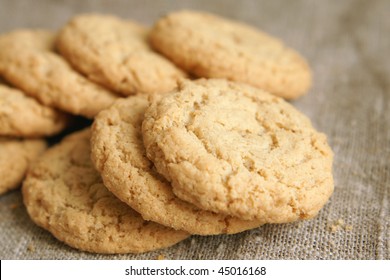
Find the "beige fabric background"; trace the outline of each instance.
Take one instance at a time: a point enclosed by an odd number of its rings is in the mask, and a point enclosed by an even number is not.
[[[309,94],[292,103],[311,118],[316,128],[326,133],[335,153],[334,171],[335,181],[335,191],[330,201],[315,220],[283,225],[269,225],[236,235],[207,237],[194,236],[175,246],[161,251],[138,255],[131,254],[106,256],[80,252],[60,243],[49,234],[31,223],[23,206],[20,191],[15,191],[0,198],[0,259],[156,259],[160,254],[169,259],[390,259],[389,199],[390,177],[390,12],[390,1],[283,1],[229,1],[195,0],[177,1],[73,0],[69,1],[61,0],[0,0],[0,33],[23,27],[59,28],[70,17],[79,12],[96,11],[110,13],[149,24],[168,11],[183,8],[192,8],[213,12],[251,24],[281,38],[308,58],[314,73],[314,85]],[[335,232],[331,232],[328,227],[341,218],[350,230],[341,227]]]

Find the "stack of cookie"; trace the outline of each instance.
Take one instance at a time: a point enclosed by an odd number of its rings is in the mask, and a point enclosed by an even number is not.
[[[274,38],[246,25],[204,13],[184,11],[169,14],[158,21],[150,31],[135,23],[104,15],[83,15],[73,18],[56,36],[42,31],[18,31],[3,36],[0,40],[0,73],[8,82],[25,91],[19,94],[53,110],[59,110],[93,119],[92,126],[67,136],[48,150],[33,163],[23,183],[23,197],[28,212],[33,221],[72,247],[98,253],[134,253],[154,250],[172,245],[193,234],[201,235],[234,234],[268,223],[285,223],[314,217],[328,200],[333,190],[332,167],[332,153],[323,134],[316,131],[306,117],[282,98],[298,98],[307,91],[311,82],[310,70],[303,58]],[[6,127],[0,115],[0,128]]]
[[[29,164],[43,152],[46,148],[46,143],[43,137],[51,136],[61,131],[67,126],[68,118],[66,114],[41,104],[21,91],[10,87],[4,84],[0,84],[0,195],[18,187],[21,183],[27,170]]]

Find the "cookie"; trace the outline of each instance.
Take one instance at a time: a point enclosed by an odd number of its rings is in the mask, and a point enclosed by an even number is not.
[[[249,220],[259,219],[271,223],[287,222],[314,217],[327,201],[333,191],[332,163],[333,154],[327,143],[325,135],[316,131],[312,126],[308,118],[282,99],[255,88],[242,84],[220,80],[200,80],[195,82],[188,81],[181,84],[178,91],[164,97],[158,102],[154,102],[146,112],[142,128],[144,142],[148,157],[153,161],[158,171],[171,182],[174,193],[179,197],[204,209]]]
[[[21,91],[0,84],[0,135],[6,136],[25,137],[35,137],[52,136],[62,131],[68,125],[69,116],[59,111],[41,104],[33,98],[27,96]]]
[[[35,160],[46,148],[46,144],[44,140],[37,139],[25,140],[21,140],[4,137],[0,137],[0,194],[3,194],[10,190],[18,188],[20,186],[23,179],[31,162]]]
[[[184,73],[165,58],[151,50],[146,40],[148,29],[134,22],[122,20],[113,16],[94,14],[86,14],[74,17],[60,32],[57,42],[57,46],[62,55],[67,58],[73,66],[92,80],[124,95],[130,95],[136,93],[153,93],[166,92],[175,87],[177,80],[183,77]]]
[[[101,174],[105,185],[119,198],[141,214],[145,220],[150,220],[179,230],[183,230],[193,234],[205,235],[227,233],[235,233],[260,226],[262,221],[244,221],[239,219],[202,210],[187,202],[180,200],[173,194],[170,184],[160,175],[155,170],[153,164],[146,156],[146,152],[143,143],[141,129],[144,113],[150,103],[144,96],[134,96],[116,102],[114,105],[98,114],[93,125],[91,142],[92,152],[92,159],[97,169]]]
[[[150,42],[155,49],[163,54],[183,69],[199,77],[212,78],[226,78],[233,81],[243,82],[270,92],[281,97],[291,99],[296,98],[306,93],[311,84],[311,72],[307,63],[297,52],[283,45],[281,41],[248,25],[203,12],[185,11],[171,13],[157,21],[150,34]]]
[[[18,30],[4,35],[0,37],[0,73],[8,81],[16,87],[20,88],[27,94],[37,99],[43,104],[60,109],[66,112],[91,118],[95,116],[99,111],[107,107],[113,103],[117,97],[115,94],[91,82],[71,68],[67,62],[60,56],[53,51],[55,35],[47,31],[37,30]]]
[[[47,151],[30,170],[23,184],[23,199],[30,216],[35,223],[51,232],[56,238],[75,248],[86,251],[100,253],[137,253],[160,249],[174,244],[188,237],[188,233],[174,230],[152,222],[147,222],[137,213],[128,206],[120,201],[105,188],[99,174],[94,168],[90,159],[90,132],[88,129],[73,134],[64,139],[61,143]]]

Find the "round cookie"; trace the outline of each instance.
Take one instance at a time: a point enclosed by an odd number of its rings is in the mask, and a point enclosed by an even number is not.
[[[250,86],[222,80],[201,80],[194,82],[188,81],[181,84],[177,92],[164,97],[158,102],[154,102],[146,112],[142,129],[144,142],[148,157],[153,161],[158,171],[171,181],[174,193],[179,197],[204,209],[235,216],[244,219],[259,219],[271,223],[287,222],[314,217],[329,198],[333,191],[332,163],[333,154],[326,141],[326,136],[313,128],[308,118],[282,99]]]
[[[0,137],[0,194],[6,193],[8,191],[19,187],[31,162],[35,160],[46,148],[46,143],[44,140],[36,139],[31,139],[21,140],[3,137]]]
[[[91,82],[71,68],[65,60],[53,51],[54,45],[55,35],[49,32],[40,30],[18,30],[4,35],[0,37],[0,73],[4,78],[15,86],[23,90],[27,94],[37,99],[43,104],[60,109],[66,112],[87,117],[92,118],[101,110],[111,105],[118,96],[103,88]]]
[[[6,136],[25,137],[31,137],[52,136],[62,131],[67,126],[69,118],[66,114],[49,107],[42,105],[33,98],[27,96],[21,91],[0,84],[0,135]]]
[[[128,206],[120,201],[104,187],[100,175],[94,168],[90,159],[90,130],[83,130],[64,139],[61,143],[47,151],[34,165],[28,173],[23,185],[23,197],[28,213],[35,223],[51,232],[58,239],[73,247],[90,252],[103,253],[138,253],[168,247],[188,237],[188,233],[171,229],[152,222],[147,222],[137,213]]]
[[[167,59],[151,50],[147,42],[147,29],[137,23],[122,20],[113,16],[93,14],[77,15],[63,28],[58,37],[57,46],[62,55],[67,58],[73,66],[92,80],[124,95],[130,95],[136,93],[153,93],[166,92],[176,87],[177,80],[186,75]]]
[[[282,42],[248,25],[206,13],[185,11],[171,13],[157,21],[150,34],[150,42],[155,49],[163,54],[183,69],[199,77],[214,78],[226,78],[233,81],[244,82],[256,87],[263,89],[281,97],[291,99],[296,98],[306,93],[311,84],[311,72],[305,60],[295,51],[284,46]]]
[[[98,114],[94,121],[91,140],[92,154],[91,158],[100,173],[107,188],[119,198],[141,214],[145,220],[150,220],[180,230],[184,230],[192,234],[205,235],[227,233],[235,233],[254,228],[264,224],[260,221],[245,221],[235,218],[202,210],[191,204],[177,198],[173,193],[170,184],[160,175],[155,170],[153,164],[146,156],[146,152],[143,143],[141,129],[144,113],[150,103],[144,96],[134,96],[116,102],[114,105]]]

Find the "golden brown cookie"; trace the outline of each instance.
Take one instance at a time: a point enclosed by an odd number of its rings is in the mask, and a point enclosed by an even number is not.
[[[22,92],[16,89],[0,84],[0,135],[4,136],[27,137],[37,137],[54,135],[62,131],[68,125],[69,116],[59,111],[41,104],[33,98],[27,96]]]
[[[16,188],[20,186],[23,179],[31,162],[35,160],[46,148],[46,144],[44,140],[37,139],[25,140],[21,140],[3,137],[0,137],[0,194],[6,193],[8,191]]]
[[[15,86],[23,90],[27,94],[37,99],[43,104],[60,109],[66,112],[91,118],[95,116],[99,111],[111,105],[118,96],[103,88],[91,82],[71,68],[65,60],[53,51],[54,45],[55,35],[47,31],[37,30],[18,30],[1,36],[0,39],[0,73],[4,78]]]
[[[86,14],[74,17],[60,32],[57,42],[57,46],[62,55],[67,58],[72,65],[92,80],[125,95],[130,95],[136,93],[153,93],[166,92],[176,87],[177,80],[183,77],[184,73],[165,58],[151,50],[146,41],[147,29],[136,23],[122,20],[113,16],[94,14]]]
[[[47,151],[30,170],[23,184],[23,197],[28,213],[35,223],[51,232],[55,237],[69,245],[78,249],[98,253],[138,253],[168,247],[186,238],[190,235],[182,231],[177,231],[152,222],[147,222],[137,213],[128,206],[121,202],[104,187],[100,175],[94,168],[90,159],[90,133],[88,129],[67,137],[61,143]]]
[[[184,230],[190,233],[203,235],[227,233],[235,233],[260,226],[262,221],[244,221],[239,219],[202,210],[189,203],[181,200],[173,194],[170,184],[160,175],[155,170],[153,164],[146,156],[146,152],[143,143],[141,129],[144,113],[150,103],[144,96],[134,96],[116,102],[114,105],[98,114],[93,125],[91,142],[92,152],[92,159],[97,169],[101,174],[105,185],[119,198],[141,214],[145,220],[150,220],[180,230]]]
[[[333,154],[327,143],[325,135],[316,131],[312,126],[308,118],[282,99],[250,86],[222,80],[200,80],[195,82],[188,81],[183,83],[175,93],[165,96],[158,102],[154,102],[146,112],[142,129],[144,142],[148,157],[153,161],[158,171],[172,183],[174,193],[179,197],[204,209],[238,217],[244,219],[259,219],[271,223],[287,222],[314,217],[327,201],[333,191],[332,163]]]
[[[186,11],[180,11],[169,14],[158,21],[152,30],[150,36],[150,41],[153,47],[185,70],[200,77],[213,78],[226,78],[230,80],[242,82],[261,88],[274,94],[289,99],[298,97],[307,92],[311,82],[311,72],[305,60],[295,51],[283,45],[283,43],[267,34],[245,24],[230,20],[214,15],[202,12]]]

